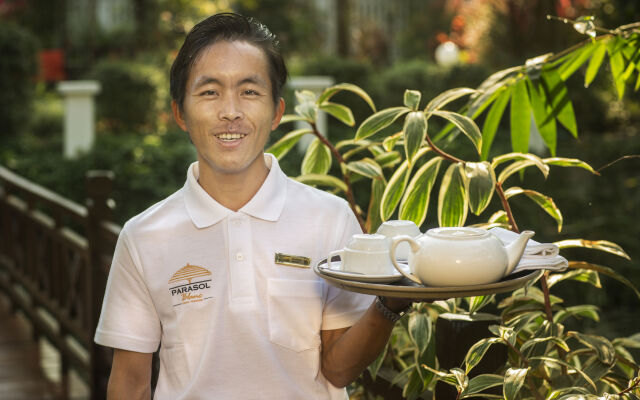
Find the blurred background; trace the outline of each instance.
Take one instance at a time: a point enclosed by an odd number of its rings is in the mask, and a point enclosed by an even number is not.
[[[568,24],[545,18],[549,15],[574,19],[584,15],[595,15],[596,25],[611,28],[640,20],[640,2],[628,0],[166,0],[0,0],[0,165],[81,204],[85,199],[84,173],[95,168],[115,171],[115,220],[119,224],[183,186],[187,164],[196,158],[187,136],[172,121],[168,88],[168,70],[186,33],[198,21],[215,12],[234,11],[259,18],[278,36],[292,76],[329,76],[336,82],[349,82],[363,87],[373,98],[378,108],[400,105],[405,88],[419,90],[425,102],[445,90],[461,86],[475,87],[494,71],[523,63],[529,58],[567,48],[585,39]],[[628,158],[601,171],[600,177],[569,169],[556,172],[546,181],[533,177],[529,184],[551,195],[564,214],[564,229],[558,236],[553,219],[543,220],[515,201],[513,207],[521,226],[537,226],[540,240],[569,238],[604,239],[619,243],[632,258],[632,262],[608,255],[588,255],[593,262],[610,266],[640,286],[640,158]],[[588,90],[583,87],[583,73],[578,73],[567,82],[579,126],[579,138],[575,140],[565,131],[558,136],[558,156],[580,158],[597,169],[621,157],[640,154],[640,96],[631,89],[618,101],[608,71],[602,71]],[[585,330],[607,335],[624,336],[640,331],[636,294],[621,283],[608,280],[603,291],[584,285],[567,286],[565,300],[594,303],[608,316],[599,323],[584,320]],[[57,86],[60,81],[95,80],[102,86],[96,98],[95,142],[89,150],[70,156],[63,155],[64,99]],[[353,96],[339,95],[334,99],[353,108],[358,125],[369,113],[366,104]],[[334,140],[353,137],[353,129],[329,120],[326,133]],[[283,160],[283,168],[290,176],[298,175],[302,153]],[[507,122],[498,134],[495,146],[507,146],[509,134]],[[287,92],[287,112],[293,113],[293,95]],[[271,140],[278,140],[289,126],[274,132]],[[573,259],[587,258],[580,252]]]

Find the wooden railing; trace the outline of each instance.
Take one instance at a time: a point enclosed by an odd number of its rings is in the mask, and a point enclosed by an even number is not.
[[[20,309],[33,324],[35,337],[45,336],[61,354],[62,395],[68,394],[69,372],[72,367],[89,385],[92,400],[104,398],[111,361],[110,351],[94,344],[93,338],[99,315],[110,263],[120,227],[110,222],[111,210],[109,197],[112,189],[113,173],[106,171],[95,171],[87,173],[86,186],[88,199],[86,206],[79,205],[0,167],[0,290],[8,296],[14,309]]]

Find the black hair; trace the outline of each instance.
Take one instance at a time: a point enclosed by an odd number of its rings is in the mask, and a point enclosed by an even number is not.
[[[279,44],[274,34],[264,25],[255,19],[245,17],[235,13],[220,13],[211,16],[195,25],[188,34],[173,63],[170,72],[170,93],[172,98],[182,110],[184,100],[187,81],[192,68],[202,51],[212,44],[222,41],[245,41],[263,50],[267,58],[269,67],[269,77],[271,82],[273,99],[276,104],[281,96],[283,88],[287,78],[287,70],[284,60],[279,51]]]

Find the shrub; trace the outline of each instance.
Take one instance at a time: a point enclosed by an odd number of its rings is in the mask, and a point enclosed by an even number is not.
[[[160,73],[151,67],[123,61],[107,60],[97,64],[90,73],[90,77],[99,81],[102,87],[100,93],[97,97],[97,115],[99,124],[106,129],[119,132],[141,130],[153,130],[155,126],[155,119],[159,110],[158,103],[157,77]]]
[[[4,22],[0,24],[0,125],[2,129],[1,136],[16,135],[24,130],[30,114],[35,86],[35,78],[38,69],[37,52],[39,46],[37,40],[31,33],[16,25]]]

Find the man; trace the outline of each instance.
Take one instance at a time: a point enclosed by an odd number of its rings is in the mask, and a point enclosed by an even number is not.
[[[188,133],[197,150],[197,162],[190,166],[184,188],[125,223],[117,244],[95,341],[115,349],[108,391],[109,399],[133,399],[150,398],[151,355],[160,345],[160,370],[154,398],[161,399],[345,399],[345,388],[384,348],[400,309],[408,307],[405,301],[393,299],[378,299],[340,290],[327,284],[307,267],[345,244],[360,228],[344,200],[286,178],[274,156],[262,153],[270,132],[277,127],[285,108],[281,93],[287,74],[274,37],[260,22],[234,14],[217,14],[197,24],[188,35],[171,69],[172,110],[179,126]]]

